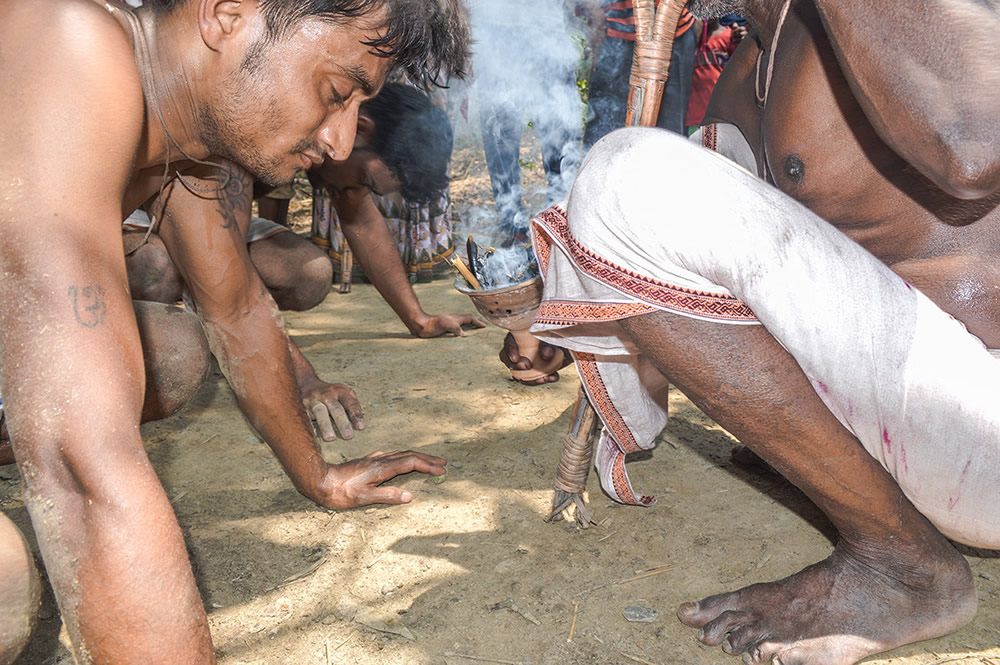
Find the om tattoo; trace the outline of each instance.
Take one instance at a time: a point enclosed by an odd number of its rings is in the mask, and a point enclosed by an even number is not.
[[[246,172],[241,168],[229,165],[226,169],[226,185],[218,191],[218,210],[224,221],[221,227],[228,229],[237,227],[237,211],[249,210],[252,199],[252,182]]]
[[[79,324],[89,328],[93,328],[103,323],[106,310],[106,305],[104,297],[105,293],[101,286],[69,286],[68,294],[72,299],[72,304],[74,316]]]

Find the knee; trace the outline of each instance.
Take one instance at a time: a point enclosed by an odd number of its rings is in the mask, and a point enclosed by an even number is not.
[[[15,662],[27,644],[36,624],[41,600],[41,586],[33,557],[19,529],[4,515],[0,513],[0,665],[7,665]]]
[[[654,128],[633,128],[615,130],[601,138],[589,151],[577,174],[569,199],[569,219],[600,218],[610,227],[636,222],[640,219],[655,217],[657,225],[667,231],[674,225],[690,225],[691,200],[698,201],[703,192],[710,189],[715,199],[720,199],[716,184],[708,175],[707,170],[718,167],[723,161],[675,133]]]
[[[161,241],[155,236],[151,236],[148,242],[139,247],[126,257],[126,263],[129,286],[133,298],[137,300],[165,303],[175,303],[181,299],[184,285],[183,281]]]
[[[142,413],[142,422],[164,418],[178,411],[194,397],[203,383],[210,367],[211,354],[201,326],[196,316],[179,307],[135,300],[134,305],[142,343],[146,377],[145,397]]]
[[[280,309],[284,310],[303,311],[316,307],[325,299],[330,290],[333,277],[333,266],[329,258],[322,251],[317,251],[306,258],[293,269],[289,270],[288,286],[284,288],[278,288],[272,289],[272,294]]]

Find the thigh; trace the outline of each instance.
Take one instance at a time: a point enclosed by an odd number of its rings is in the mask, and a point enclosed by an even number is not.
[[[307,263],[322,258],[328,260],[323,249],[310,241],[288,230],[283,230],[265,238],[248,243],[248,251],[252,262],[266,285],[273,283],[284,283],[286,275],[297,270]]]
[[[794,200],[727,161],[671,133],[655,130],[622,130],[597,145],[579,175],[569,203],[569,223],[583,262],[589,253],[601,257],[600,279],[637,298],[683,315],[724,322],[721,297],[734,297],[747,306],[773,337],[797,362],[826,406],[897,481],[909,499],[948,536],[979,546],[1000,546],[1000,492],[1000,411],[1000,363],[959,323],[852,240]],[[687,216],[673,215],[659,202],[686,200],[710,201],[694,224]]]

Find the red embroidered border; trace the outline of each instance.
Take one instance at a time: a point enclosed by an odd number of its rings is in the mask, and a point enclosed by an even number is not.
[[[718,135],[716,122],[702,127],[702,146],[714,152],[717,152]]]
[[[748,305],[733,297],[706,293],[672,285],[643,276],[607,261],[584,247],[577,241],[570,231],[565,212],[555,206],[538,214],[535,218],[536,223],[543,225],[548,233],[561,242],[579,268],[589,275],[624,293],[660,308],[716,320],[757,321]]]
[[[597,303],[570,301],[544,301],[540,307],[533,322],[548,325],[569,325],[602,321],[614,321],[657,311],[655,307],[638,303]]]
[[[624,452],[637,452],[641,449],[620,413],[614,405],[609,395],[606,387],[601,377],[593,354],[577,352],[574,355],[581,380],[585,385],[591,404],[600,416],[604,424],[610,431],[612,436]]]

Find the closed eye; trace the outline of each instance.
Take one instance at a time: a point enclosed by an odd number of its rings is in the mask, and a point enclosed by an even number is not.
[[[339,107],[343,107],[345,103],[345,99],[335,88],[331,87],[330,104]]]

